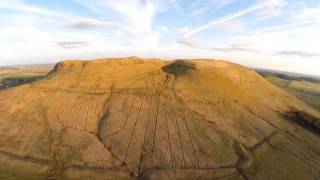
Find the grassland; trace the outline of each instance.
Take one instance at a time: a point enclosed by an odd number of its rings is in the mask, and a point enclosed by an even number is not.
[[[30,83],[0,91],[0,164],[7,164],[0,167],[0,171],[5,179],[18,179],[24,176],[30,179],[246,179],[310,179],[318,177],[320,158],[319,132],[313,130],[319,130],[319,113],[295,97],[273,85],[253,71],[242,66],[224,61],[196,60],[163,61],[155,59],[143,59],[133,57],[124,59],[106,59],[91,61],[65,61],[58,64],[47,76]],[[309,126],[304,126],[292,120],[303,121],[309,119]]]
[[[275,75],[271,73],[267,73],[269,74],[264,74],[264,76],[267,80],[281,88],[286,91],[296,96],[317,110],[320,111],[320,83],[315,82],[311,82],[303,80],[291,80],[282,78]]]

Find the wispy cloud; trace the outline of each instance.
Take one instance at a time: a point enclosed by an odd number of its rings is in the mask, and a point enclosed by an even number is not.
[[[89,42],[87,41],[59,41],[61,42],[56,42],[56,43],[59,47],[67,49],[76,48],[87,46],[89,45]]]
[[[260,10],[257,12],[258,18],[263,19],[271,18],[275,16],[280,16],[282,13],[283,8],[288,4],[287,0],[260,0],[258,3],[266,4],[264,5],[267,7]]]
[[[14,1],[2,0],[4,1],[0,2],[0,9],[8,9],[13,10],[26,12],[31,13],[48,16],[53,17],[58,17],[63,18],[68,17],[64,15],[64,13],[55,12],[51,10],[48,9],[35,6],[24,3],[24,1],[20,1],[12,0]]]
[[[203,31],[207,29],[212,28],[214,27],[230,21],[245,15],[255,11],[263,7],[262,4],[258,4],[242,11],[236,13],[222,18],[217,20],[212,21],[197,28],[193,29],[185,34],[184,37],[185,38],[187,38],[195,34],[196,33]]]
[[[206,7],[202,7],[193,11],[191,14],[191,16],[196,16],[203,13],[209,9],[209,8],[207,5]]]
[[[111,27],[115,25],[115,23],[110,21],[104,21],[93,19],[82,19],[84,20],[80,20],[69,22],[64,23],[63,26],[66,27],[77,29],[85,29],[98,28]]]
[[[165,33],[169,33],[169,28],[168,30],[167,26],[158,26],[157,29],[162,32]]]
[[[121,28],[125,31],[131,34],[134,38],[129,41],[132,43],[138,42],[137,43],[149,45],[153,46],[157,45],[159,37],[159,32],[167,32],[168,28],[162,25],[154,26],[154,19],[157,13],[165,11],[168,6],[177,2],[173,0],[169,1],[161,0],[129,0],[94,0],[90,1],[82,0],[75,0],[86,7],[101,15],[103,15],[110,10],[120,15],[121,21],[119,28]]]
[[[232,44],[225,46],[227,45],[221,46],[213,46],[213,47],[205,45],[201,43],[195,41],[184,39],[182,39],[177,42],[179,43],[192,48],[202,49],[214,51],[221,52],[258,52],[258,50],[254,49],[249,46],[249,44],[240,43],[236,43]]]
[[[292,16],[298,19],[302,20],[306,20],[311,21],[315,23],[320,23],[320,3],[319,5],[312,7],[300,7],[299,12],[297,13],[292,14]]]
[[[184,38],[187,38],[197,33],[205,30],[210,28],[214,28],[215,27],[231,21],[240,17],[247,15],[251,13],[256,12],[259,10],[263,10],[265,9],[272,8],[276,9],[279,6],[283,6],[283,1],[285,0],[268,0],[270,1],[265,0],[264,1],[260,1],[254,5],[242,10],[238,12],[221,18],[216,20],[211,21],[201,26],[191,30],[184,35]]]
[[[84,17],[77,15],[71,14],[57,10],[53,10],[25,3],[25,1],[15,1],[17,0],[9,1],[5,0],[1,2],[0,3],[0,9],[6,9],[18,11],[32,14],[41,15],[41,16],[55,18],[64,20],[63,21],[63,26],[78,29],[96,28],[99,27],[106,27],[115,25],[115,23],[110,21],[103,21],[101,20]]]
[[[192,16],[196,16],[202,14],[204,14],[210,10],[217,10],[223,8],[223,7],[233,3],[236,0],[222,0],[224,1],[218,0],[197,0],[192,4],[192,8],[194,9],[190,15]]]
[[[320,57],[320,53],[313,52],[309,52],[303,51],[294,50],[292,51],[281,51],[274,53],[278,55],[292,56],[296,56],[304,58],[309,58]]]

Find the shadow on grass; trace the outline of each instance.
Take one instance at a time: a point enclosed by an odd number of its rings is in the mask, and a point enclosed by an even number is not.
[[[176,60],[176,61],[163,67],[162,70],[166,72],[175,76],[175,78],[177,78],[182,75],[187,73],[193,70],[195,70],[195,64],[182,60]]]
[[[13,77],[3,78],[0,83],[0,90],[7,88],[8,88],[24,84],[33,82],[34,81],[43,77],[45,76],[31,76],[29,77]]]

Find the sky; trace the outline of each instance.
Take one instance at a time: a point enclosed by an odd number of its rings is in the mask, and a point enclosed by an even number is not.
[[[90,59],[108,57],[125,57],[129,56],[150,57],[165,59],[204,58],[227,60],[250,67],[279,70],[320,76],[320,0],[173,0],[18,0],[0,0],[0,66],[23,64],[38,64],[55,63],[67,59]]]

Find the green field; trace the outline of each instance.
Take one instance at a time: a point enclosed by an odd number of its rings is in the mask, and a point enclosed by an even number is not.
[[[37,79],[46,75],[52,68],[52,67],[48,65],[45,65],[41,66],[22,66],[10,68],[0,68],[0,89],[13,86],[22,83],[28,82],[28,81]]]
[[[315,109],[319,110],[320,112],[320,83],[308,82],[309,81],[299,80],[291,80],[283,79],[269,73],[269,74],[264,76],[267,80],[281,88],[290,93],[293,94],[304,101]]]

